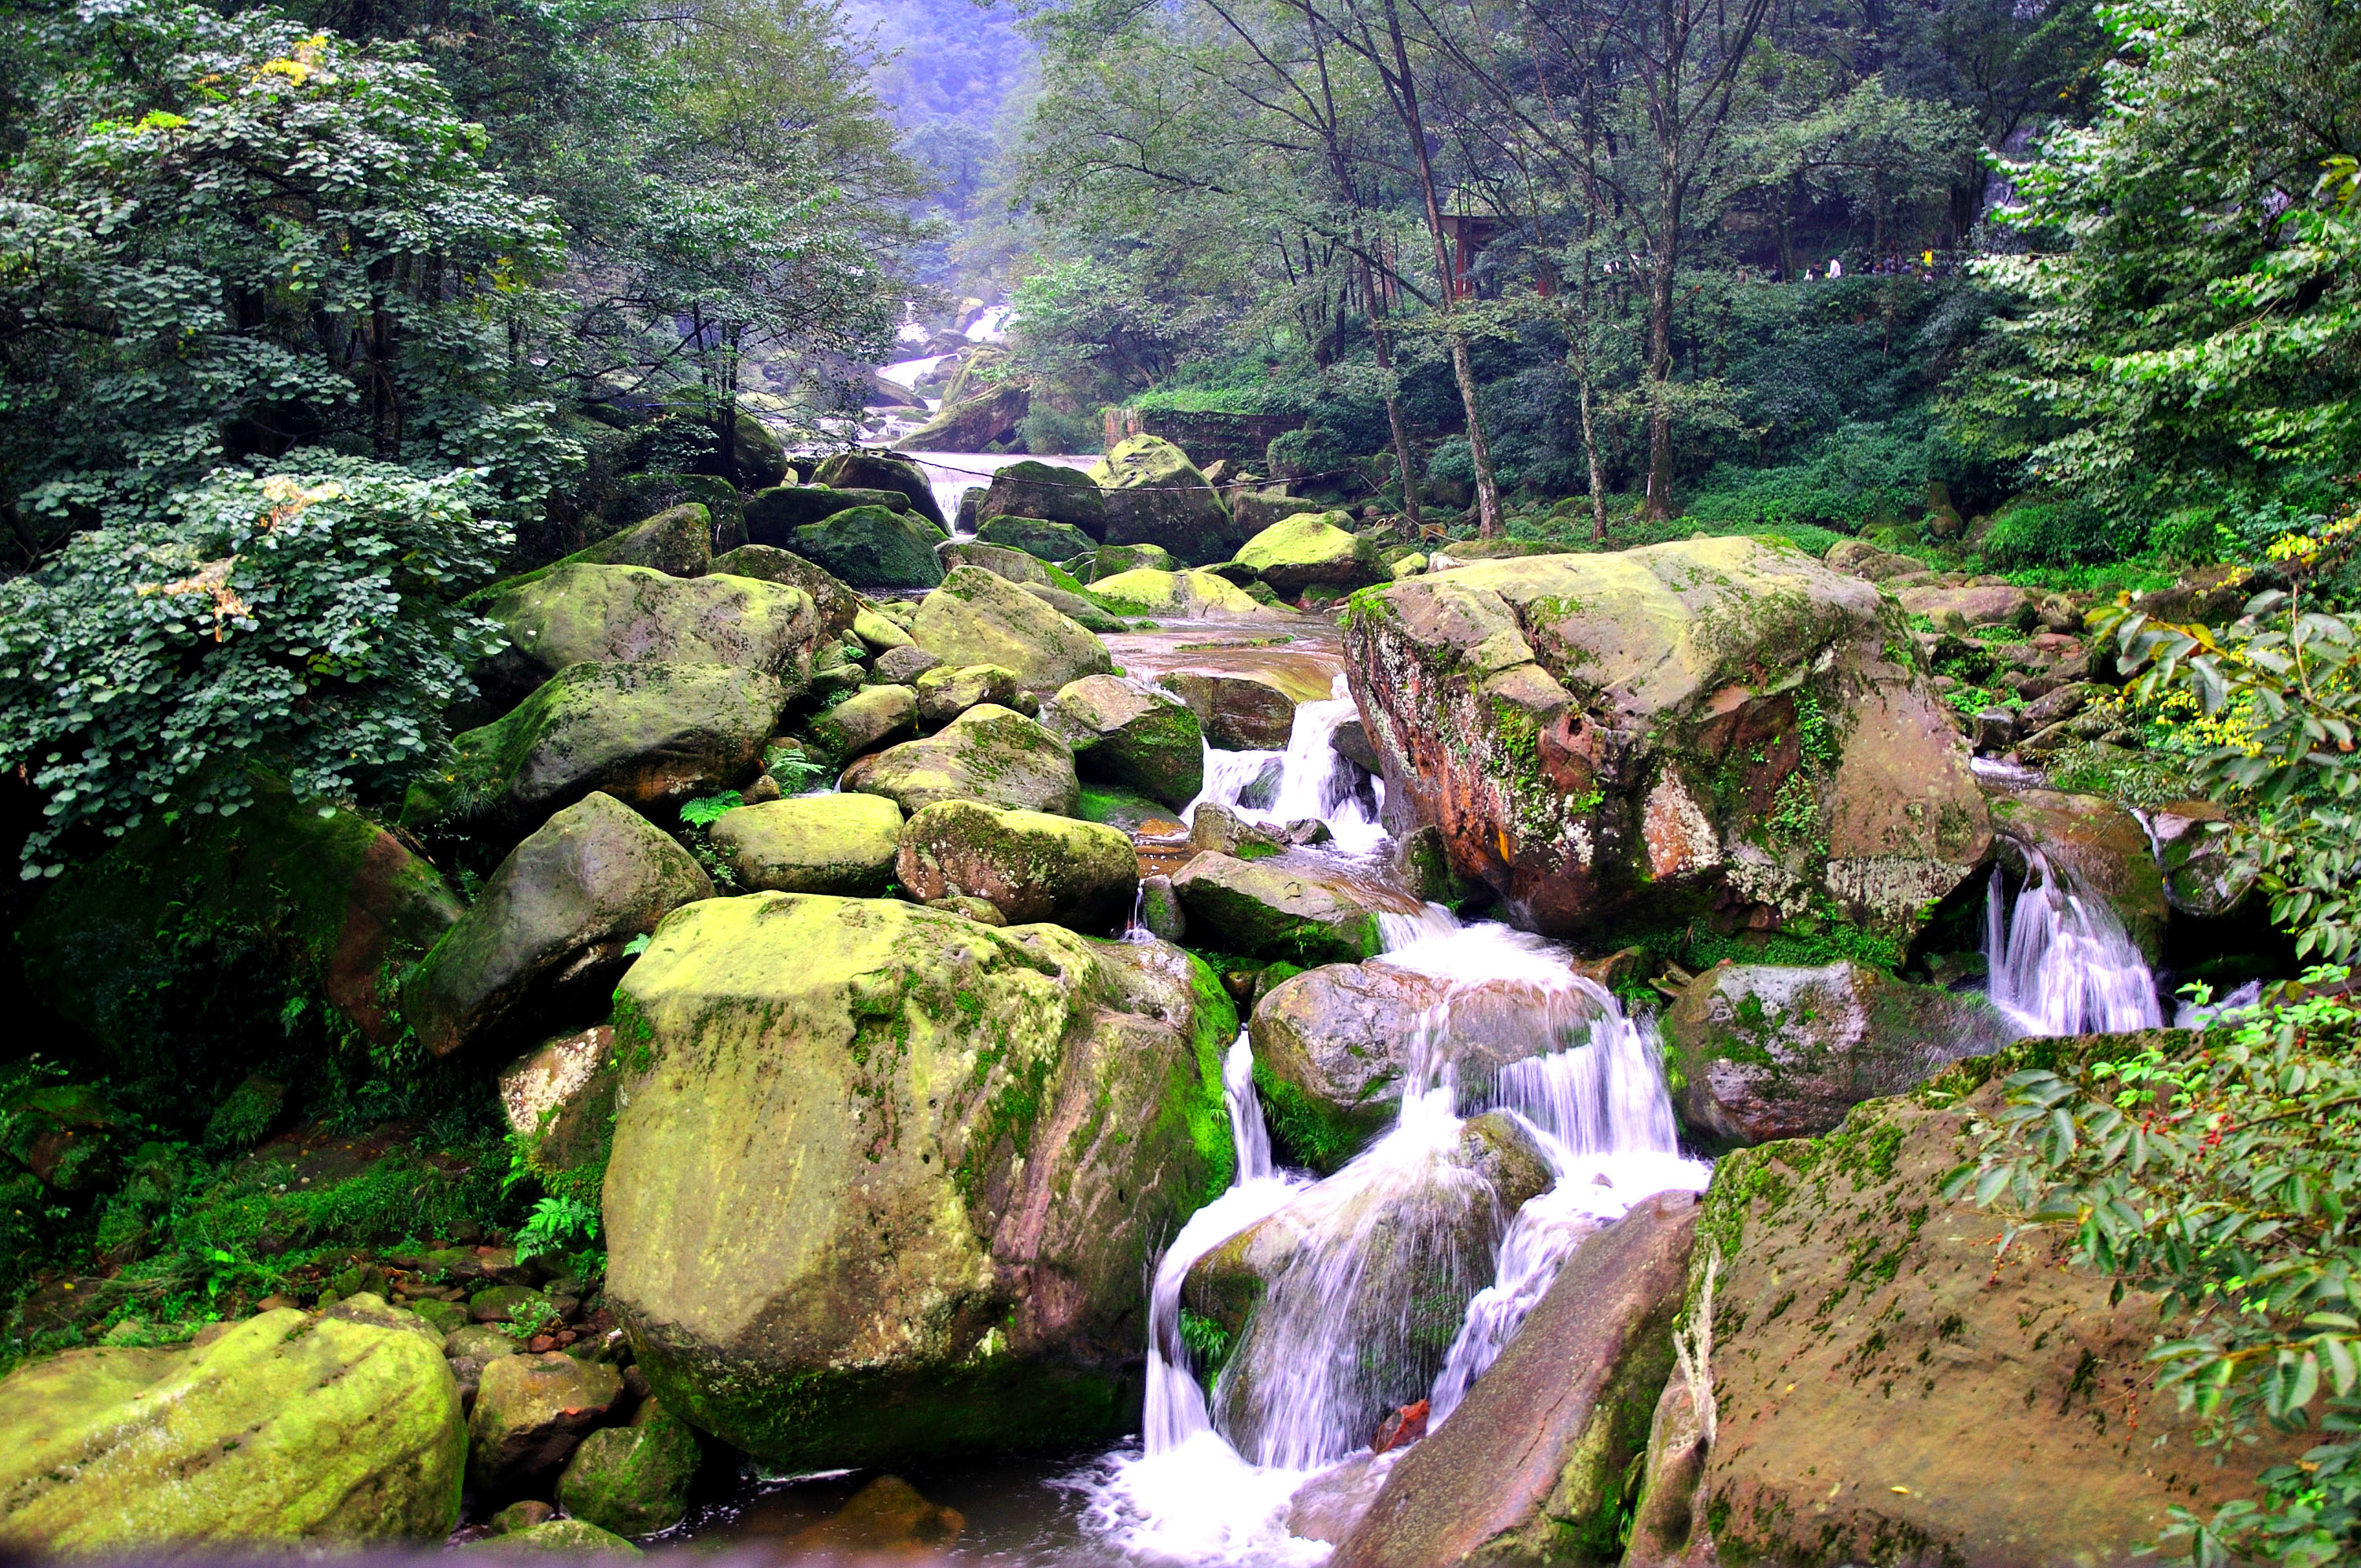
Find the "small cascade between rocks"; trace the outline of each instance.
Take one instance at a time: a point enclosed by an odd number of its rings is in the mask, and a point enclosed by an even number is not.
[[[1202,790],[1182,814],[1191,823],[1198,804],[1222,805],[1246,818],[1275,827],[1310,818],[1326,822],[1335,849],[1350,854],[1367,854],[1382,847],[1388,836],[1379,822],[1383,784],[1337,754],[1334,737],[1343,725],[1359,717],[1342,674],[1335,675],[1330,698],[1297,705],[1285,751],[1224,751],[1206,746]]]
[[[2065,867],[2026,844],[2027,878],[2008,908],[1997,872],[1988,884],[1985,951],[1989,971],[1989,1000],[2014,1024],[2028,1035],[2059,1036],[2157,1027],[2164,1022],[2153,974],[2114,911]]]

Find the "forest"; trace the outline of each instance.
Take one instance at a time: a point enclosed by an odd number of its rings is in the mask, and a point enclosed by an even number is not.
[[[1781,1564],[2361,1563],[2361,6],[2298,0],[0,0],[0,1533],[24,1561],[308,1551],[1138,1568]]]

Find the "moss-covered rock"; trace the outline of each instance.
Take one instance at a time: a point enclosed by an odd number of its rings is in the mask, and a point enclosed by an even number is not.
[[[468,1045],[563,1024],[569,1010],[597,1015],[627,959],[625,948],[681,904],[712,896],[711,881],[688,852],[637,813],[605,793],[594,791],[578,803],[556,813],[506,857],[485,883],[478,900],[423,959],[401,989],[403,1014],[426,1048],[439,1057]]]
[[[554,1036],[517,1058],[500,1073],[498,1083],[504,1120],[535,1174],[544,1179],[590,1168],[603,1168],[616,1083],[611,1027],[603,1024]],[[425,1317],[430,1307],[456,1311],[447,1303],[429,1299],[413,1302],[413,1308]],[[446,1333],[460,1322],[439,1323]]]
[[[758,543],[741,546],[713,558],[710,572],[802,588],[812,598],[819,628],[818,642],[841,642],[863,600],[831,573],[785,549]]]
[[[830,755],[841,760],[857,757],[911,732],[919,714],[917,695],[911,686],[887,684],[864,687],[814,716],[807,727],[812,739]]]
[[[979,508],[979,516],[988,521],[1006,517],[1035,519],[1067,526],[1094,541],[1106,537],[1109,518],[1107,502],[1092,473],[1027,459],[1002,466],[995,473]],[[1075,551],[1048,558],[1071,559]]]
[[[1727,1146],[1830,1132],[1861,1101],[1914,1089],[1952,1061],[1989,1053],[2016,1033],[1983,999],[1901,981],[1882,971],[1847,961],[1810,969],[1723,962],[1697,976],[1664,1017],[1664,1064],[1680,1117],[1694,1136]]]
[[[947,531],[948,524],[925,473],[915,461],[899,453],[854,451],[837,454],[822,461],[813,474],[814,483],[838,488],[861,488],[897,491],[906,499],[910,510],[939,530]]]
[[[986,703],[1013,707],[1019,700],[1020,685],[1016,673],[996,664],[938,666],[919,675],[916,687],[919,721],[929,728],[939,728],[972,707]]]
[[[631,1541],[584,1519],[562,1518],[547,1519],[465,1544],[457,1550],[493,1556],[560,1555],[575,1558],[637,1560],[645,1554]]]
[[[2232,852],[2226,809],[2213,801],[2197,800],[2169,803],[2148,814],[2168,901],[2174,911],[2202,917],[2230,914],[2247,895],[2255,884],[2252,866],[2242,865]]]
[[[1080,790],[1071,747],[1034,721],[1007,708],[986,703],[967,710],[938,734],[864,756],[845,771],[839,788],[886,796],[909,815],[941,801],[973,800],[999,807],[1074,815]]]
[[[1141,568],[1101,578],[1090,586],[1093,597],[1122,613],[1168,620],[1229,619],[1254,620],[1290,620],[1296,613],[1278,606],[1266,604],[1209,571],[1166,572]]]
[[[642,566],[581,565],[562,566],[517,587],[499,590],[480,599],[481,611],[502,626],[511,645],[490,661],[479,677],[496,701],[522,697],[561,669],[581,663],[630,663],[652,662],[735,666],[779,677],[792,694],[802,691],[821,627],[811,597],[800,587],[724,575],[682,580]]]
[[[1525,924],[1549,934],[1597,936],[1700,922],[1824,933],[1832,923],[1896,940],[1984,860],[1991,827],[1966,751],[1922,670],[1898,610],[1874,586],[1828,569],[1782,542],[1710,537],[1619,553],[1495,560],[1355,593],[1345,621],[1355,692],[1383,767],[1390,818],[1440,827],[1455,871],[1489,884]]]
[[[2314,1436],[2271,1437],[2226,1465],[2195,1441],[2194,1420],[2145,1375],[2158,1325],[2158,1300],[2109,1276],[2070,1267],[2072,1226],[2018,1228],[1996,1249],[2004,1226],[1969,1194],[1948,1201],[1937,1192],[1944,1175],[1974,1154],[1971,1123],[2002,1108],[2000,1080],[2017,1068],[2133,1057],[2151,1043],[2177,1052],[2186,1042],[2130,1036],[2026,1041],[1993,1058],[1961,1063],[1914,1095],[1861,1103],[1836,1134],[1739,1150],[1717,1161],[1690,1266],[1688,1299],[1693,1310],[1708,1261],[1719,1257],[1713,1364],[1719,1437],[1705,1461],[1694,1508],[1721,1562],[2112,1563],[2133,1562],[2178,1505],[2206,1519],[2223,1502],[2249,1493],[2258,1467],[2298,1456]]]
[[[1103,541],[1117,544],[1149,543],[1159,545],[1182,561],[1198,564],[1227,558],[1243,534],[1215,492],[1180,448],[1155,435],[1137,435],[1121,442],[1091,468],[1089,475],[1102,491],[1107,522]]]
[[[994,928],[906,904],[764,894],[692,905],[667,922],[620,987],[621,1051],[631,1069],[605,1190],[609,1299],[628,1323],[639,1362],[668,1409],[769,1463],[860,1465],[960,1452],[1059,1448],[1119,1432],[1137,1415],[1137,1365],[1148,1261],[1229,1165],[1218,1059],[1195,1014],[1210,978],[1174,953],[1190,980],[1170,985],[1192,1014],[1185,1029],[1143,1010],[1141,959],[1049,926]]]
[[[790,473],[785,450],[776,434],[752,410],[736,410],[732,431],[731,457],[738,481],[750,490],[780,484]]]
[[[1202,788],[1204,737],[1193,710],[1169,694],[1111,675],[1093,675],[1063,686],[1041,707],[1040,723],[1071,745],[1081,775],[1148,795],[1178,811]]]
[[[478,1396],[468,1423],[467,1477],[474,1488],[496,1500],[533,1492],[544,1497],[582,1436],[601,1424],[623,1396],[621,1375],[613,1366],[554,1352],[497,1358],[484,1367]]]
[[[793,531],[783,545],[813,561],[842,579],[858,587],[882,588],[924,588],[941,583],[944,572],[933,550],[945,537],[933,523],[912,513],[893,511],[879,506],[862,506],[842,510]]]
[[[369,817],[353,809],[297,799],[284,781],[256,770],[251,803],[233,816],[152,814],[98,860],[59,879],[34,906],[16,940],[29,979],[49,1008],[119,1052],[147,1041],[186,964],[209,962],[202,947],[207,934],[262,942],[371,1040],[390,1045],[401,1033],[390,982],[457,919],[461,906],[434,869]]]
[[[2028,872],[2026,848],[2069,873],[2082,888],[2104,900],[2151,965],[2161,959],[2166,924],[2171,912],[2165,875],[2146,825],[2121,804],[2109,797],[2040,789],[2010,787],[1998,781],[1985,782],[1985,795],[2004,861],[2019,878]]]
[[[1018,515],[997,515],[986,513],[974,536],[982,543],[1022,551],[1043,561],[1068,562],[1092,550],[1095,542],[1093,535],[1070,523]]]
[[[840,489],[824,485],[786,485],[761,489],[745,505],[745,527],[751,543],[791,549],[796,531],[856,507],[873,506],[898,512],[908,510],[908,499],[898,492],[862,488]]]
[[[1295,515],[1271,524],[1239,547],[1235,559],[1256,568],[1261,579],[1283,595],[1293,595],[1316,583],[1352,587],[1380,581],[1388,576],[1373,543],[1357,538],[1341,524],[1350,521],[1344,513],[1331,512]]]
[[[790,693],[774,676],[752,670],[706,664],[583,663],[563,669],[499,722],[459,734],[449,764],[411,784],[402,808],[402,826],[433,832],[523,833],[593,791],[603,791],[645,813],[672,811],[683,801],[732,786],[750,775]]]
[[[954,540],[937,546],[937,554],[946,572],[961,565],[975,567],[1018,585],[1057,586],[1049,564],[1024,551],[994,543]]]
[[[1297,867],[1263,861],[1249,861],[1211,850],[1197,854],[1173,878],[1174,889],[1202,940],[1223,950],[1268,959],[1312,963],[1357,961],[1383,950],[1376,915],[1346,885],[1317,877]]]
[[[906,894],[923,903],[958,895],[981,898],[994,905],[1011,925],[1050,920],[1084,932],[1105,934],[1124,922],[1140,881],[1137,853],[1129,838],[1115,828],[1036,811],[1001,809],[969,801],[933,804],[914,814],[902,829],[895,873]]]
[[[1014,671],[1026,690],[1045,694],[1086,674],[1108,673],[1114,667],[1110,654],[1095,634],[1008,581],[975,567],[955,567],[919,605],[910,630],[917,644],[952,666],[994,664]]]
[[[1102,545],[1093,554],[1092,571],[1094,577],[1113,576],[1135,570],[1178,572],[1185,569],[1186,565],[1159,545],[1148,543]]]
[[[561,564],[639,565],[683,578],[701,576],[711,569],[713,521],[708,510],[703,504],[689,502],[673,506],[620,531],[566,558]]]
[[[1210,744],[1224,750],[1285,750],[1290,737],[1297,699],[1273,682],[1258,676],[1180,671],[1156,677],[1158,684],[1182,700],[1197,717]]]
[[[722,816],[709,829],[711,842],[744,888],[862,896],[882,895],[892,880],[904,819],[895,802],[874,795],[851,793],[791,798],[740,807]]]
[[[247,1552],[264,1547],[439,1540],[457,1520],[467,1447],[457,1387],[438,1349],[417,1334],[368,1322],[314,1319],[285,1307],[210,1332],[203,1343],[170,1351],[104,1346],[74,1350],[24,1366],[0,1383],[0,1546],[28,1556],[125,1555],[170,1548]]]
[[[700,1458],[696,1434],[656,1398],[644,1399],[628,1426],[603,1428],[589,1433],[577,1447],[559,1478],[556,1497],[567,1515],[623,1537],[642,1536],[673,1528],[686,1517],[689,1492]]]
[[[729,481],[709,474],[672,471],[629,473],[620,477],[601,510],[609,522],[629,523],[685,504],[704,506],[710,520],[715,548],[724,550],[744,543],[744,507],[738,491]]]

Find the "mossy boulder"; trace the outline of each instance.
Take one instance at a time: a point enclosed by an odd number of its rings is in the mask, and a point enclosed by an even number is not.
[[[1134,570],[1177,572],[1184,569],[1186,565],[1159,544],[1103,544],[1093,554],[1092,567],[1093,576],[1112,576]]]
[[[35,905],[17,938],[27,977],[50,1009],[119,1052],[152,1039],[156,1012],[192,963],[207,963],[199,943],[209,932],[237,941],[262,935],[299,983],[312,985],[370,1040],[391,1045],[402,1032],[386,975],[398,973],[442,936],[462,910],[436,870],[368,817],[347,807],[297,798],[283,779],[250,770],[251,802],[233,815],[150,815],[97,860],[63,876]]]
[[[824,485],[786,485],[761,489],[745,505],[746,531],[751,543],[784,548],[792,546],[794,532],[858,506],[878,506],[897,512],[908,510],[908,499],[898,492],[866,489],[837,489]]]
[[[1160,546],[1183,562],[1201,564],[1227,558],[1244,536],[1217,494],[1180,447],[1154,435],[1137,435],[1121,442],[1091,468],[1089,475],[1102,491],[1107,522],[1102,540],[1114,544],[1152,543]]]
[[[602,1428],[585,1436],[568,1460],[557,1484],[557,1500],[567,1515],[623,1537],[642,1536],[671,1529],[684,1519],[700,1455],[695,1432],[655,1398],[644,1399],[627,1426]]]
[[[510,1063],[499,1075],[498,1086],[504,1120],[535,1174],[544,1178],[603,1164],[616,1083],[611,1027],[603,1024],[555,1036]],[[432,1307],[456,1315],[456,1320],[440,1324],[446,1333],[466,1321],[466,1313],[448,1302],[417,1299],[412,1308],[425,1317]]]
[[[779,677],[792,694],[803,690],[820,625],[811,596],[800,587],[726,575],[681,579],[641,565],[565,565],[522,584],[480,597],[478,607],[505,630],[511,645],[489,662],[479,677],[494,700],[513,701],[536,688],[561,669],[582,663],[629,663],[653,662],[734,666]]]
[[[544,1497],[583,1436],[601,1424],[624,1396],[620,1373],[611,1365],[552,1352],[497,1358],[484,1367],[478,1396],[468,1424],[467,1477],[478,1492],[498,1500],[535,1492]]]
[[[937,734],[864,756],[845,771],[839,788],[886,796],[909,815],[942,801],[972,800],[1001,807],[1074,815],[1080,787],[1071,748],[1033,720],[1006,707],[986,703],[967,710]]]
[[[1157,676],[1158,684],[1180,698],[1197,716],[1207,740],[1215,747],[1234,751],[1258,750],[1284,751],[1290,738],[1297,698],[1273,682],[1257,676],[1196,672],[1180,672]]]
[[[787,477],[790,471],[785,448],[776,434],[751,410],[737,410],[732,428],[731,458],[738,482],[752,490],[779,484]]]
[[[473,1043],[560,1025],[570,1009],[598,1016],[617,976],[629,961],[624,950],[633,938],[652,932],[664,916],[682,904],[712,896],[711,880],[687,851],[632,809],[597,791],[555,814],[505,858],[486,882],[477,901],[424,958],[401,988],[403,1014],[429,1051],[441,1057]]]
[[[940,579],[941,585],[920,603],[910,630],[917,644],[950,665],[995,664],[1015,672],[1027,690],[1045,694],[1086,674],[1110,673],[1114,663],[1097,635],[1008,581],[972,566],[959,566]]]
[[[571,1558],[638,1560],[646,1554],[630,1541],[581,1519],[553,1518],[464,1544],[458,1551],[493,1556],[563,1555]]]
[[[863,646],[872,652],[880,653],[899,648],[915,646],[906,628],[874,607],[864,607],[857,612],[851,623],[851,630]]]
[[[982,543],[1022,551],[1045,562],[1069,562],[1092,550],[1095,543],[1093,536],[1071,523],[1048,521],[1031,516],[985,514],[974,535]]]
[[[822,461],[813,474],[814,483],[838,488],[860,488],[896,491],[906,497],[911,510],[939,530],[948,531],[948,524],[926,474],[914,460],[899,453],[854,451],[837,454]]]
[[[1193,710],[1163,692],[1111,675],[1093,675],[1063,686],[1041,708],[1040,722],[1071,746],[1082,776],[1146,794],[1178,811],[1202,788],[1204,737]]]
[[[1107,502],[1092,473],[1027,459],[1007,464],[997,470],[979,507],[979,515],[987,520],[1012,517],[1035,519],[1065,525],[1094,541],[1105,538],[1109,521]],[[1073,552],[1049,558],[1070,559]]]
[[[1700,538],[1619,553],[1493,560],[1355,593],[1344,621],[1350,676],[1385,778],[1388,818],[1399,831],[1425,823],[1440,828],[1454,871],[1491,886],[1521,923],[1547,934],[1599,937],[1695,923],[1824,934],[1831,922],[1891,940],[1908,937],[1929,908],[1985,861],[1991,825],[1965,747],[1922,668],[1898,609],[1872,585],[1828,568],[1781,541]]]
[[[937,554],[946,572],[961,565],[975,567],[1018,585],[1057,586],[1049,564],[1024,551],[994,543],[953,540],[937,546]]]
[[[1316,583],[1352,587],[1383,580],[1388,575],[1373,543],[1356,537],[1341,524],[1351,520],[1344,513],[1331,512],[1295,515],[1273,523],[1240,546],[1235,559],[1256,568],[1261,580],[1283,595],[1296,594]]]
[[[639,1363],[667,1409],[769,1464],[809,1467],[1009,1449],[1060,1450],[1113,1436],[1136,1420],[1145,1283],[1155,1249],[1228,1178],[1232,1160],[1219,1077],[1218,1030],[1234,1025],[1210,974],[1175,949],[1134,953],[1049,926],[997,928],[903,903],[764,893],[688,906],[663,927],[618,993],[628,1081],[605,1190],[609,1299],[628,1326]]]
[[[2147,825],[2118,802],[2109,797],[2034,788],[2015,788],[1994,780],[1984,786],[2002,860],[2019,879],[2029,872],[2027,848],[2070,875],[2082,889],[2104,900],[2151,965],[2161,959],[2166,925],[2172,911],[2165,875]]]
[[[1173,887],[1201,940],[1224,951],[1303,963],[1355,962],[1383,950],[1377,916],[1348,885],[1317,876],[1291,864],[1242,860],[1210,850],[1196,855],[1173,877]]]
[[[917,692],[907,685],[886,684],[864,687],[812,717],[807,727],[813,740],[830,755],[842,760],[857,757],[911,732],[919,716]]]
[[[2148,814],[2148,823],[2156,840],[2158,863],[2170,907],[2179,913],[2202,916],[2227,915],[2243,902],[2255,885],[2252,867],[2241,865],[2232,852],[2228,811],[2214,801],[2194,800],[2169,803]]]
[[[943,570],[933,550],[945,537],[935,524],[910,513],[898,513],[878,506],[861,506],[837,512],[819,521],[793,530],[782,545],[813,561],[847,582],[863,588],[929,588],[943,580]]]
[[[1857,1102],[1913,1089],[1952,1061],[1991,1052],[2016,1033],[1983,999],[1904,982],[1881,970],[1842,960],[1821,968],[1723,963],[1696,977],[1664,1017],[1664,1057],[1677,1111],[1693,1136],[1727,1146],[1816,1135],[1835,1129]]]
[[[1432,1140],[1391,1146],[1376,1162],[1307,1189],[1277,1211],[1214,1247],[1189,1269],[1182,1302],[1231,1334],[1235,1345],[1212,1394],[1216,1423],[1238,1452],[1259,1463],[1302,1466],[1310,1455],[1289,1450],[1278,1431],[1301,1384],[1277,1375],[1302,1354],[1308,1330],[1351,1346],[1350,1372],[1329,1382],[1335,1447],[1375,1431],[1381,1418],[1428,1395],[1474,1293],[1490,1279],[1498,1249],[1517,1210],[1554,1182],[1551,1162],[1526,1123],[1498,1112],[1472,1118]]]
[[[404,800],[401,823],[413,829],[447,833],[524,832],[595,790],[608,793],[646,814],[675,810],[681,802],[736,785],[751,774],[789,693],[774,675],[727,665],[650,663],[579,663],[562,670],[500,721],[456,736],[453,760],[440,772],[413,782]]]
[[[1090,591],[1097,600],[1122,613],[1167,620],[1231,619],[1276,620],[1291,618],[1295,612],[1264,603],[1212,572],[1198,570],[1170,572],[1140,568],[1101,578],[1092,583]]]
[[[122,1556],[192,1548],[230,1553],[266,1548],[439,1541],[458,1520],[467,1445],[457,1386],[438,1348],[421,1335],[369,1322],[311,1318],[290,1307],[208,1331],[203,1343],[179,1349],[85,1347],[25,1365],[0,1383],[0,1546],[29,1557]]]
[[[688,502],[673,506],[610,535],[566,558],[563,564],[630,565],[645,567],[683,578],[701,576],[711,569],[713,521],[709,510],[701,503]]]
[[[923,903],[961,896],[982,898],[994,906],[1011,925],[1050,920],[1082,931],[1103,934],[1121,926],[1133,903],[1140,877],[1137,853],[1128,836],[1115,828],[1041,812],[1001,809],[968,800],[933,804],[914,814],[901,830],[895,876],[907,895]]]
[[[919,720],[928,727],[939,728],[973,707],[987,703],[1014,707],[1019,700],[1019,681],[1015,672],[995,664],[938,666],[919,675],[916,687]]]
[[[882,895],[892,880],[905,817],[894,801],[875,795],[851,793],[797,797],[743,806],[723,815],[709,829],[711,842],[741,884],[748,889],[863,896]]]
[[[802,588],[813,600],[819,630],[818,641],[842,641],[862,603],[862,598],[829,572],[785,549],[758,543],[741,546],[713,558],[710,572]]]
[[[738,490],[728,481],[710,474],[673,471],[628,473],[620,479],[601,511],[609,522],[624,522],[644,519],[681,505],[697,505],[705,507],[711,523],[714,548],[726,550],[744,542],[744,507]]]
[[[1944,1177],[1975,1150],[1974,1122],[1998,1116],[2009,1072],[2136,1057],[2151,1045],[2179,1056],[2189,1037],[2164,1033],[2034,1040],[1956,1066],[1914,1094],[1861,1103],[1834,1134],[1738,1150],[1717,1161],[1691,1261],[1686,1297],[1694,1309],[1708,1261],[1719,1257],[1713,1364],[1719,1434],[1696,1480],[1689,1551],[1739,1563],[2130,1563],[2181,1506],[2203,1519],[2230,1498],[2250,1496],[2257,1469],[2294,1459],[2319,1440],[2312,1433],[2270,1434],[2225,1466],[2220,1448],[2199,1445],[2195,1417],[2145,1376],[2159,1323],[2159,1300],[2112,1276],[2070,1266],[2072,1226],[2019,1228],[1996,1248],[2005,1224],[1967,1193],[1949,1201],[1938,1194]]]

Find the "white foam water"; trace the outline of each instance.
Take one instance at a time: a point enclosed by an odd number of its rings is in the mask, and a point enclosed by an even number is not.
[[[1225,806],[1244,817],[1276,827],[1314,817],[1327,823],[1334,848],[1348,854],[1367,854],[1382,847],[1388,837],[1379,821],[1383,784],[1336,753],[1333,740],[1338,729],[1359,716],[1342,673],[1334,677],[1330,698],[1297,705],[1286,749],[1233,751],[1206,747],[1203,785],[1184,811],[1182,819],[1192,822],[1197,805],[1209,802]]]
[[[2112,908],[2061,865],[2053,864],[2037,848],[2023,846],[2029,872],[2011,908],[2005,910],[2001,878],[1995,871],[1987,888],[1986,950],[1990,1001],[2014,1024],[2029,1035],[2057,1036],[2158,1027],[2163,1018],[2152,973]]]

